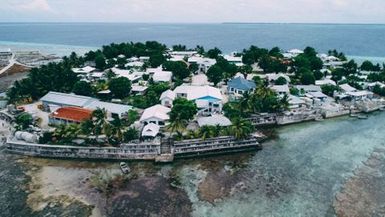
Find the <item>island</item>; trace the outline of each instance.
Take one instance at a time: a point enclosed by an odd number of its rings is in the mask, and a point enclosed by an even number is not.
[[[2,98],[6,103],[0,113],[0,118],[10,123],[9,136],[4,138],[6,150],[11,153],[33,156],[55,158],[106,160],[149,160],[157,162],[171,162],[176,158],[200,157],[208,155],[261,150],[263,141],[269,137],[264,134],[268,126],[284,125],[348,115],[354,118],[367,118],[367,113],[384,109],[385,83],[385,71],[383,66],[368,61],[358,64],[353,60],[348,60],[344,53],[332,49],[326,54],[319,53],[313,48],[307,47],[303,50],[296,49],[284,51],[277,47],[266,49],[253,46],[240,52],[225,54],[218,48],[206,50],[201,46],[189,48],[181,44],[169,47],[153,40],[143,43],[113,43],[79,57],[76,53],[31,69],[26,78],[15,81]],[[3,53],[10,56],[10,62],[13,58],[13,53]]]

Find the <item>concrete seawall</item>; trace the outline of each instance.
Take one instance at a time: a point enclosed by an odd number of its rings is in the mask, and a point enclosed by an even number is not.
[[[11,153],[29,156],[39,157],[54,158],[80,159],[97,160],[146,160],[160,162],[170,162],[174,160],[174,158],[199,156],[211,154],[219,154],[224,153],[257,150],[261,149],[261,146],[257,138],[251,138],[243,140],[237,140],[232,137],[218,137],[213,139],[201,140],[202,139],[180,141],[170,144],[168,142],[162,143],[149,143],[127,144],[122,144],[121,147],[91,147],[71,146],[49,145],[30,143],[18,140],[8,139],[5,145],[4,144],[6,150]],[[161,151],[161,147],[166,145],[171,147],[168,152]]]

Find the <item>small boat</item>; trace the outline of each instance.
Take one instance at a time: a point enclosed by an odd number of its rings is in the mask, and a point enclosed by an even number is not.
[[[359,117],[359,114],[352,113],[351,115],[350,113],[350,117]]]
[[[130,168],[128,166],[125,162],[121,162],[120,165],[120,167],[122,171],[122,173],[127,174],[130,172]]]
[[[360,119],[367,119],[369,117],[366,115],[358,115],[357,118]]]

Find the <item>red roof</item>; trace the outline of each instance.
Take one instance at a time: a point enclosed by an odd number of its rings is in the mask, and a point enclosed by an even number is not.
[[[76,107],[62,107],[57,110],[49,115],[53,118],[56,118],[73,121],[76,122],[81,122],[85,120],[91,119],[92,114],[92,110]]]

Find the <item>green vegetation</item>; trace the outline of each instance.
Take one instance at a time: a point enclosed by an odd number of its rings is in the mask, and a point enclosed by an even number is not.
[[[121,99],[125,97],[129,96],[131,89],[131,83],[129,79],[125,77],[121,77],[117,78],[113,78],[109,83],[109,89],[114,97]]]
[[[93,95],[93,91],[92,87],[89,82],[83,81],[79,81],[75,83],[73,89],[73,93],[80,95],[87,96],[91,96]]]
[[[223,110],[226,116],[232,120],[241,117],[246,117],[251,114],[260,113],[271,112],[269,113],[281,112],[288,109],[289,104],[288,101],[288,96],[286,95],[282,98],[277,95],[276,92],[265,86],[262,85],[257,87],[257,89],[251,94],[245,93],[239,100],[225,104]]]
[[[29,128],[29,126],[33,124],[33,117],[28,113],[23,112],[15,117],[15,121],[18,126],[19,130],[24,130],[28,128]]]
[[[331,96],[329,97],[333,97],[335,91],[339,91],[341,89],[336,86],[332,85],[328,84],[330,85],[323,85],[321,86],[322,92],[326,95]]]
[[[178,98],[174,100],[173,105],[173,106],[170,113],[169,112],[170,120],[170,125],[169,127],[171,131],[171,133],[176,132],[180,132],[184,130],[188,123],[188,121],[192,120],[197,112],[197,107],[195,103],[184,98]]]
[[[184,62],[178,61],[174,62],[172,61],[168,61],[163,64],[163,66],[164,70],[171,71],[173,74],[173,76],[175,79],[182,80],[186,78],[190,75],[190,69],[189,71],[187,64]]]
[[[59,63],[49,63],[48,65],[44,65],[38,68],[33,68],[30,72],[27,77],[19,81],[16,81],[12,87],[8,90],[7,94],[9,98],[10,103],[17,103],[22,101],[26,99],[38,100],[39,99],[50,91],[56,91],[61,92],[68,93],[72,91],[75,83],[79,80],[76,74],[72,72],[72,68],[77,66],[78,60],[72,60],[68,58],[63,58],[63,61]]]

